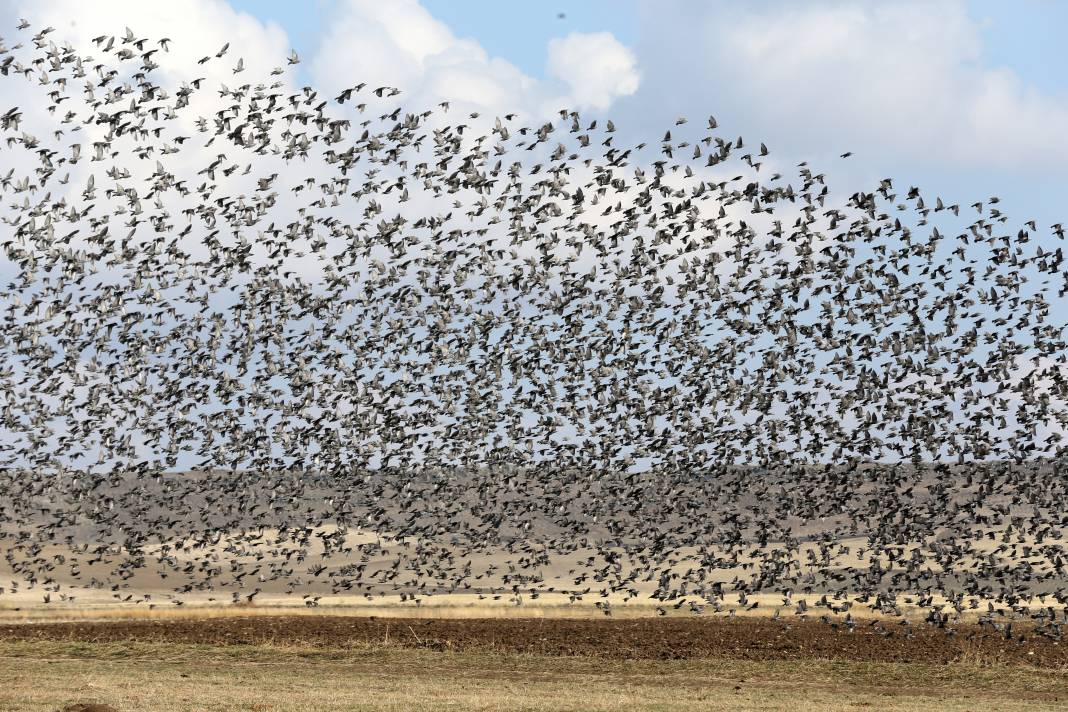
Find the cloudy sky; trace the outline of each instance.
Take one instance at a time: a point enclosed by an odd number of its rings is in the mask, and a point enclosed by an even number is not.
[[[198,58],[229,39],[248,65],[276,66],[291,47],[303,57],[298,78],[326,91],[361,80],[401,86],[411,108],[448,99],[465,110],[536,117],[564,107],[613,118],[628,141],[655,140],[681,115],[700,122],[714,114],[724,131],[769,144],[777,171],[805,159],[827,174],[840,192],[872,188],[885,176],[963,204],[997,194],[1014,223],[1033,218],[1046,225],[1063,220],[1068,158],[1068,79],[1061,70],[1068,54],[1057,33],[1068,24],[1068,4],[1047,0],[997,1],[919,0],[915,2],[777,1],[746,3],[681,0],[586,0],[582,2],[506,3],[487,0],[228,0],[187,0],[167,6],[162,3],[1,0],[16,15],[57,27],[57,37],[84,40],[101,32],[118,33],[128,24],[140,35],[170,35],[177,50]],[[836,157],[847,150],[855,153],[847,162]]]
[[[616,145],[653,144],[684,115],[701,128],[710,114],[717,117],[721,136],[742,135],[750,147],[765,141],[771,151],[765,167],[789,175],[801,160],[826,174],[839,199],[857,190],[873,191],[883,177],[892,176],[901,195],[911,185],[922,186],[925,197],[966,205],[996,194],[1016,227],[1033,217],[1042,229],[1067,219],[1068,80],[1060,70],[1068,53],[1058,45],[1057,31],[1068,25],[1068,3],[1024,2],[1010,3],[919,0],[913,2],[775,1],[745,3],[686,0],[527,3],[480,0],[311,0],[307,2],[247,0],[184,0],[172,3],[68,0],[0,0],[5,18],[26,17],[34,27],[53,26],[52,42],[70,42],[90,54],[95,35],[121,35],[128,26],[139,37],[171,39],[162,82],[209,76],[208,83],[236,84],[231,67],[240,58],[256,82],[295,49],[302,61],[283,81],[307,82],[329,97],[357,82],[401,87],[405,110],[415,113],[447,99],[461,118],[477,110],[484,118],[514,113],[535,124],[565,107],[592,117],[611,117],[622,135]],[[224,43],[231,44],[227,60],[198,65],[197,58],[215,54]],[[24,104],[27,115],[45,110],[12,94],[1,107]]]

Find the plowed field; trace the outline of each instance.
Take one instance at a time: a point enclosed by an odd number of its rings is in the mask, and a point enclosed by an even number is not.
[[[383,617],[319,616],[248,616],[225,618],[0,625],[0,641],[57,641],[99,643],[138,642],[214,645],[279,645],[337,649],[385,646],[446,651],[593,657],[618,660],[720,658],[756,661],[820,659],[842,661],[949,663],[963,661],[1057,667],[1068,665],[1068,645],[1031,633],[1022,627],[1006,634],[970,624],[949,631],[917,623],[907,627],[890,621],[861,621],[852,629],[811,620],[733,619],[708,617],[583,620],[565,619],[441,619],[419,620]]]

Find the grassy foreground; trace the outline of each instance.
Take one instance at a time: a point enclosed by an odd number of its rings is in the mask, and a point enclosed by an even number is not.
[[[616,661],[590,658],[476,654],[381,647],[335,649],[271,646],[205,646],[164,643],[0,642],[0,710],[50,711],[78,702],[107,703],[121,711],[208,710],[226,711],[415,710],[800,710],[1062,710],[1068,707],[1068,672],[1015,666],[942,665],[834,662],[817,660],[753,662],[719,659],[664,661]]]

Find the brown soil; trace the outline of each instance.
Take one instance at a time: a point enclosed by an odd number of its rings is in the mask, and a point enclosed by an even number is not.
[[[75,703],[62,708],[59,712],[119,712],[118,709],[110,705],[98,703]]]
[[[419,620],[380,617],[300,616],[272,616],[201,619],[76,622],[0,625],[0,641],[152,642],[221,645],[292,645],[316,648],[349,648],[383,645],[441,650],[633,659],[729,658],[745,660],[783,660],[824,659],[879,662],[949,663],[960,661],[1058,667],[1068,666],[1068,645],[1018,629],[1011,638],[978,626],[960,625],[952,632],[917,624],[909,631],[892,622],[862,622],[852,631],[817,621],[698,617],[585,620],[561,619],[441,619]]]

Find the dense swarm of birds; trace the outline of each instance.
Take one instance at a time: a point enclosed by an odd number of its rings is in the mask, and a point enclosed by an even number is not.
[[[621,146],[614,123],[563,110],[545,122],[399,106],[398,88],[357,83],[332,97],[291,85],[297,54],[259,83],[229,45],[198,62],[232,70],[231,87],[164,67],[170,41],[125,33],[96,37],[91,56],[22,21],[18,43],[0,45],[0,85],[31,100],[0,108],[3,208],[0,339],[0,544],[14,579],[0,589],[38,588],[46,602],[75,599],[63,578],[142,604],[139,571],[176,582],[166,601],[179,605],[195,593],[251,601],[269,581],[312,605],[330,594],[421,600],[459,592],[521,604],[549,592],[611,608],[620,599],[697,612],[754,608],[759,593],[782,596],[782,611],[852,628],[857,604],[892,614],[917,605],[932,623],[949,628],[969,610],[1008,636],[1017,617],[1056,637],[1067,620],[1064,479],[1066,272],[1060,226],[1011,225],[995,197],[960,206],[886,179],[847,196],[833,194],[824,175],[802,162],[795,179],[780,174],[767,147],[720,134],[717,122],[676,122],[659,141]]]

